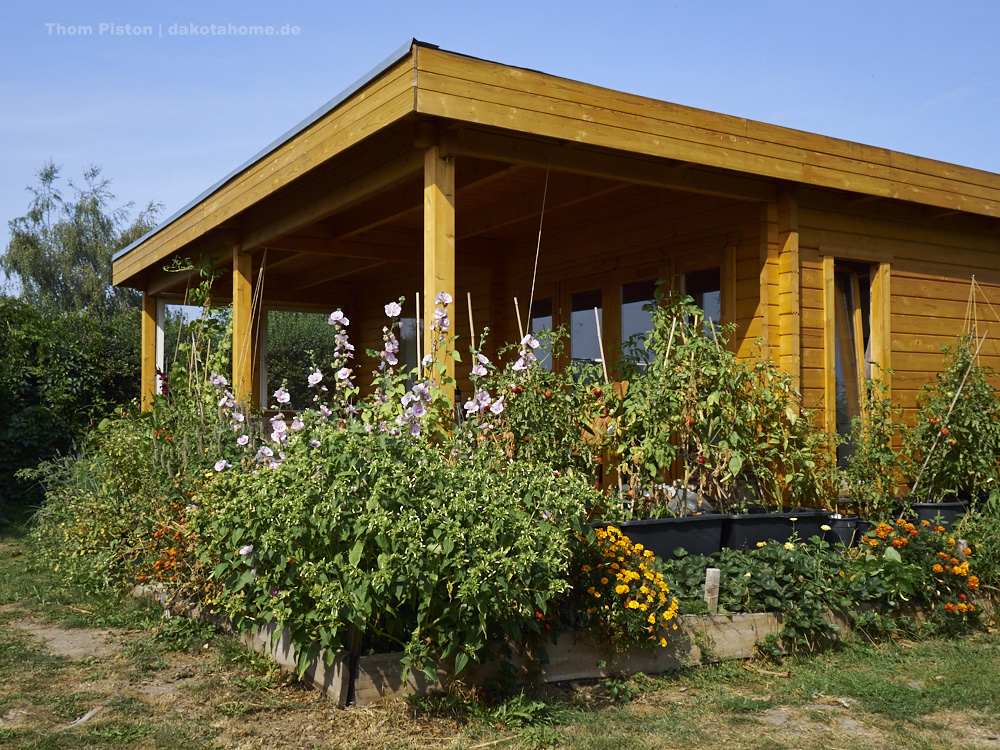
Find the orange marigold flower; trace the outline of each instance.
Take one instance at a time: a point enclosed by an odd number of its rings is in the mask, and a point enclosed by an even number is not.
[[[939,525],[939,526],[934,527],[934,531],[938,533],[942,533],[946,532],[944,527]]]
[[[925,527],[930,527],[931,525],[931,521],[925,519],[921,521],[921,525]]]
[[[933,572],[937,573],[941,573],[944,571],[943,567],[939,564],[935,564],[932,568]]]
[[[600,579],[600,583],[603,585],[607,585],[608,583],[608,579],[607,577],[603,577]]]
[[[976,589],[979,585],[979,580],[977,576],[969,576],[967,583],[968,589]]]
[[[874,548],[878,546],[878,540],[873,538],[871,538],[867,540],[870,546]]]
[[[581,569],[584,572],[589,572],[592,570],[591,566],[587,565],[583,565]]]
[[[959,603],[957,606],[957,610],[960,612],[966,612],[968,608],[966,604],[964,603]]]
[[[972,554],[972,549],[967,547],[963,550],[963,554],[967,556]]]
[[[964,593],[960,593],[958,596],[959,600],[963,602],[967,601],[967,597]]]
[[[951,613],[955,612],[956,608],[955,604],[951,602],[948,602],[945,606],[946,613],[947,612]]]
[[[901,538],[894,538],[892,542],[893,547],[898,548],[902,546],[906,543],[906,540]]]
[[[905,526],[907,522],[904,519],[900,518],[896,520],[896,525],[901,526]]]

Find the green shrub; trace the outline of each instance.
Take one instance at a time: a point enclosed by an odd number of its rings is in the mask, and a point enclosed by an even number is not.
[[[117,404],[125,403],[137,395],[139,379],[138,335],[139,325],[138,311],[131,311],[101,320],[82,313],[43,312],[16,298],[0,297],[0,398],[5,406],[0,419],[0,505],[35,505],[42,500],[42,489],[38,484],[16,476],[17,472],[71,451],[86,433],[91,424]]]
[[[583,482],[567,477],[553,479],[551,470],[508,461],[485,445],[469,453],[380,433],[328,422],[299,433],[287,444],[280,466],[247,474],[224,471],[200,493],[193,521],[203,542],[204,562],[214,564],[215,599],[241,627],[272,621],[288,626],[300,651],[300,666],[319,649],[351,648],[353,633],[362,639],[362,648],[399,648],[406,652],[405,663],[425,669],[448,664],[458,673],[469,660],[484,660],[494,639],[509,638],[516,642],[540,629],[539,618],[568,587],[567,572],[574,530],[593,491]]]

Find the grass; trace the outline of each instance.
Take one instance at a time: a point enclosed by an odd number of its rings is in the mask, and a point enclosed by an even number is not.
[[[66,586],[33,555],[21,534],[0,531],[0,748],[176,748],[205,749],[310,747],[385,748],[578,748],[582,750],[664,748],[748,750],[811,750],[838,746],[867,750],[1000,748],[1000,635],[988,632],[953,640],[932,639],[877,645],[858,643],[811,658],[788,658],[782,664],[727,662],[667,674],[549,686],[504,698],[484,691],[439,696],[375,708],[334,709],[318,695],[282,678],[272,664],[204,625],[185,620],[164,621],[157,607]],[[74,659],[49,654],[43,644],[14,625],[23,618],[65,628],[104,628],[117,644],[114,654]],[[99,714],[72,729],[66,726],[100,706]]]

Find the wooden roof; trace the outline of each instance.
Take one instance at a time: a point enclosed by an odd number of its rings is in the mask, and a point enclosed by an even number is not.
[[[620,184],[638,184],[752,200],[774,200],[779,185],[797,183],[990,217],[1000,217],[1000,175],[832,138],[646,98],[449,52],[414,41],[324,108],[119,255],[114,260],[114,283],[155,292],[170,287],[158,269],[174,253],[192,254],[230,246],[249,251],[267,246],[292,252],[299,246],[352,259],[393,259],[408,249],[392,250],[392,241],[372,241],[371,231],[402,229],[421,205],[420,189],[426,131],[449,130],[456,154],[471,165],[461,174],[459,187],[488,207],[497,201],[480,190],[490,184],[499,196],[516,188],[519,177],[511,165],[587,175],[597,192]]]

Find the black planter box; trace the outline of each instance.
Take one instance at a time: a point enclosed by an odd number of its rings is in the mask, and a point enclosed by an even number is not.
[[[911,506],[918,520],[934,521],[939,515],[945,526],[950,527],[964,514],[968,507],[965,501],[958,500],[949,502],[915,503]]]
[[[910,517],[911,521],[915,517],[916,521],[934,521],[939,515],[945,527],[950,527],[965,513],[969,506],[969,501],[963,499],[941,502],[915,502],[908,499],[902,506],[896,516]],[[907,511],[912,510],[912,514]]]
[[[825,537],[825,532],[821,527],[830,523],[830,512],[810,509],[802,509],[791,512],[777,513],[757,513],[733,515],[727,516],[723,531],[723,546],[733,549],[752,548],[760,542],[772,541],[787,542],[796,531],[799,539],[805,541],[815,535]]]
[[[665,559],[673,558],[675,549],[682,548],[689,554],[709,556],[721,550],[724,516],[719,514],[711,513],[684,517],[653,519],[642,519],[622,522],[618,524],[596,523],[595,527],[605,527],[613,524],[634,543],[640,543],[659,557]]]
[[[830,518],[828,524],[831,528],[825,534],[825,541],[831,544],[841,543],[848,547],[857,546],[864,535],[873,528],[873,524],[866,519],[855,516],[845,516],[840,518]]]

